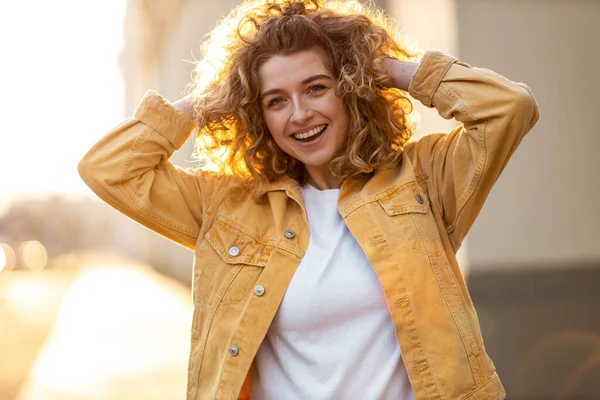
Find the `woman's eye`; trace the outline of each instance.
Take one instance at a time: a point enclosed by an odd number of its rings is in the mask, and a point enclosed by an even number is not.
[[[322,92],[324,89],[325,91],[325,86],[321,85],[312,85],[311,87],[310,85],[309,92],[312,94],[316,94]]]
[[[267,105],[269,108],[277,106],[283,103],[283,99],[281,98],[274,98],[268,101]]]

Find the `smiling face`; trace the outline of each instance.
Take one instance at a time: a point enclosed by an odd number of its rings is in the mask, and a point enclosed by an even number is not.
[[[322,189],[326,187],[336,187],[337,183],[329,169],[329,163],[346,138],[348,129],[348,117],[341,99],[334,94],[337,82],[325,66],[326,54],[320,47],[283,56],[271,56],[259,69],[261,105],[264,120],[275,142],[284,152],[304,164],[312,182]]]

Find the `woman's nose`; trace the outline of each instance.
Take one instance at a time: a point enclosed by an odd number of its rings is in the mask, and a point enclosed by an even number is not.
[[[292,122],[300,124],[311,119],[314,114],[311,108],[306,102],[302,101],[294,102],[291,119]]]

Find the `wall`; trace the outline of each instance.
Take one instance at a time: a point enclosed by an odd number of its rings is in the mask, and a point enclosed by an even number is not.
[[[469,259],[474,268],[482,269],[545,268],[585,265],[598,265],[600,261],[600,166],[597,153],[600,147],[599,124],[596,96],[600,91],[598,43],[600,39],[600,2],[587,0],[528,0],[457,0],[457,11],[459,52],[463,60],[474,65],[488,67],[515,80],[527,83],[532,89],[540,105],[542,116],[538,124],[524,141],[503,173],[469,235]]]

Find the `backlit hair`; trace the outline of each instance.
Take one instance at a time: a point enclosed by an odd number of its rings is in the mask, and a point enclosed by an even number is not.
[[[196,123],[199,127],[196,154],[220,174],[240,177],[256,195],[267,184],[286,174],[303,183],[308,179],[303,165],[280,149],[270,134],[262,116],[258,70],[272,56],[290,54],[320,45],[328,56],[326,66],[337,81],[336,93],[341,99],[349,119],[347,140],[337,152],[330,164],[330,169],[341,183],[351,177],[391,167],[399,162],[404,146],[415,129],[409,115],[413,105],[402,90],[387,88],[384,84],[387,77],[381,70],[384,57],[389,56],[404,60],[414,60],[416,56],[400,46],[395,25],[382,11],[354,0],[329,1],[325,0],[251,0],[243,3],[229,13],[209,35],[202,47],[202,57],[197,66],[191,86]]]

